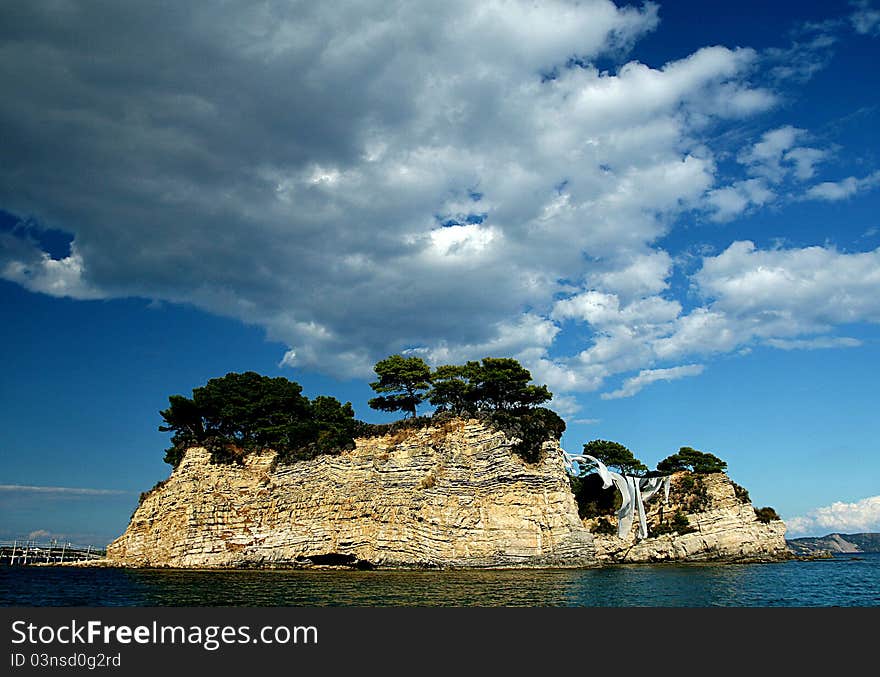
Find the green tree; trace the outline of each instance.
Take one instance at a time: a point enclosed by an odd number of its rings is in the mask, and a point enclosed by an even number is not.
[[[597,439],[584,444],[583,453],[595,457],[607,466],[618,469],[623,475],[638,475],[647,471],[647,466],[637,459],[627,447],[617,442]]]
[[[559,440],[566,427],[565,421],[553,411],[542,407],[529,409],[492,411],[491,419],[496,427],[519,439],[517,443],[511,449],[528,463],[536,463],[541,459],[543,450],[543,443],[551,439]]]
[[[657,465],[657,471],[672,472],[684,470],[690,470],[695,473],[701,474],[721,472],[726,471],[727,463],[713,454],[696,450],[690,447],[680,447],[679,453],[673,454],[662,460]]]
[[[173,432],[172,445],[166,452],[165,461],[176,467],[187,447],[199,444],[208,448],[216,462],[228,462],[253,449],[274,449],[282,460],[296,460],[353,446],[353,435],[356,424],[351,403],[342,405],[335,398],[320,396],[313,401],[302,395],[301,385],[281,377],[272,378],[252,372],[229,373],[223,377],[209,380],[206,385],[194,389],[192,399],[179,395],[169,396],[169,408],[160,412],[164,422],[159,429],[164,432]]]
[[[428,396],[429,402],[440,410],[460,414],[476,407],[471,381],[480,366],[478,362],[471,362],[461,365],[443,365],[436,368],[432,376],[432,386]]]
[[[519,410],[534,407],[551,399],[552,395],[545,385],[538,386],[529,384],[532,378],[530,372],[512,358],[497,358],[487,357],[479,364],[469,362],[467,376],[470,382],[469,398],[480,408],[498,411]]]
[[[182,459],[184,449],[202,442],[205,436],[203,419],[197,406],[193,400],[181,395],[171,395],[169,399],[169,407],[159,412],[166,424],[158,426],[161,432],[172,432],[172,446],[165,450],[165,462],[176,467]]]
[[[376,393],[391,393],[370,399],[368,403],[371,408],[384,411],[403,411],[415,418],[417,411],[417,406],[424,401],[426,392],[431,384],[431,369],[420,357],[404,357],[398,354],[380,361],[373,368],[379,379],[369,385]]]
[[[333,450],[354,448],[353,440],[357,423],[354,417],[354,412],[350,401],[342,405],[335,397],[323,396],[318,396],[311,401],[311,416],[316,425],[315,446],[319,452],[326,453]]]
[[[193,390],[193,399],[204,420],[206,434],[222,437],[245,449],[277,445],[291,447],[307,441],[311,435],[309,400],[301,394],[301,385],[282,377],[272,378],[251,371],[243,373],[229,373],[223,377],[209,380],[205,386]]]

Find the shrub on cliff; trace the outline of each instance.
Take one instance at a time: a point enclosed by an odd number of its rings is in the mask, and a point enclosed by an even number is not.
[[[764,507],[760,508],[755,508],[756,517],[759,522],[766,523],[773,521],[780,520],[781,518],[775,510],[771,507]]]
[[[747,504],[751,502],[750,496],[748,490],[744,487],[732,481],[732,483],[736,498],[743,503]]]
[[[201,444],[209,449],[215,462],[233,462],[252,450],[270,448],[277,451],[281,460],[295,460],[352,446],[355,427],[354,413],[350,403],[341,404],[335,398],[319,396],[313,402],[301,394],[301,386],[282,377],[271,378],[253,372],[229,373],[224,377],[212,379],[204,386],[194,389],[192,398],[177,395],[169,396],[169,408],[160,412],[164,422],[159,431],[173,432],[172,447],[166,450],[165,461],[176,467],[187,447]]]
[[[690,470],[695,473],[700,474],[722,472],[727,468],[727,463],[711,453],[702,452],[689,447],[681,447],[678,453],[669,456],[657,463],[657,470],[664,472],[674,472],[684,470]]]
[[[691,527],[687,516],[681,510],[677,510],[669,521],[660,523],[651,528],[651,536],[658,536],[666,534],[676,533],[682,535],[696,531],[695,527]]]
[[[539,461],[542,455],[543,443],[549,440],[559,440],[566,427],[564,420],[551,410],[541,407],[533,409],[523,409],[512,411],[497,411],[491,414],[490,420],[494,426],[510,437],[515,437],[519,439],[512,447],[512,451],[528,463],[535,463]]]

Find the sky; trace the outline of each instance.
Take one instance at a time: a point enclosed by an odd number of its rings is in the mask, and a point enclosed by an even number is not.
[[[171,470],[161,461],[169,436],[157,431],[167,399],[232,371],[252,370],[297,381],[308,395],[329,394],[352,403],[363,421],[390,420],[366,405],[374,362],[394,353],[420,356],[434,366],[496,355],[516,357],[555,394],[551,406],[568,422],[562,445],[572,453],[594,438],[620,441],[651,466],[685,444],[721,456],[757,506],[772,505],[787,522],[790,536],[880,530],[880,425],[876,396],[880,359],[880,5],[876,2],[564,2],[296,2],[154,3],[34,0],[0,6],[0,356],[0,540],[31,536],[102,545],[122,533],[139,496]]]

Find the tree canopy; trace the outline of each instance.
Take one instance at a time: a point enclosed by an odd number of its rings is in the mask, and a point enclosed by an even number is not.
[[[379,379],[369,385],[376,393],[385,393],[369,400],[368,404],[372,408],[384,411],[404,411],[415,419],[418,405],[424,401],[427,391],[431,384],[431,369],[420,357],[404,357],[398,354],[390,356],[374,365],[374,370]]]
[[[378,393],[392,393],[369,400],[370,407],[387,411],[403,411],[415,418],[417,406],[426,399],[437,408],[435,413],[468,414],[487,416],[495,426],[518,438],[514,451],[529,462],[535,462],[540,456],[542,443],[551,438],[559,439],[565,428],[565,422],[553,411],[537,406],[553,398],[545,385],[531,384],[531,373],[515,359],[486,357],[480,361],[470,361],[463,365],[441,365],[433,371],[419,358],[393,355],[377,363],[374,368],[380,379],[370,385]]]
[[[530,384],[532,374],[513,358],[497,358],[487,357],[480,362],[470,361],[463,365],[445,365],[437,368],[432,377],[432,388],[429,394],[430,402],[442,410],[457,413],[483,411],[521,411],[533,408],[551,399],[552,395],[545,385]]]
[[[690,470],[698,474],[721,472],[726,471],[727,463],[713,454],[696,450],[686,446],[680,448],[679,452],[675,453],[660,461],[657,465],[657,471],[672,472],[683,470]]]
[[[597,439],[584,444],[583,453],[595,457],[607,466],[618,469],[621,474],[628,475],[638,475],[647,471],[647,466],[635,457],[627,447],[617,442]]]
[[[354,435],[370,430],[370,425],[355,420],[351,403],[342,404],[333,397],[318,396],[311,400],[302,394],[301,385],[282,377],[272,378],[250,371],[242,373],[231,372],[192,390],[192,396],[170,395],[168,408],[160,412],[163,422],[159,430],[172,433],[172,446],[166,450],[165,461],[176,467],[182,459],[186,448],[198,445],[208,448],[215,462],[240,461],[249,451],[271,449],[277,452],[279,461],[290,462],[354,447]],[[416,418],[418,406],[427,399],[438,408],[435,413],[472,414],[487,418],[498,429],[517,439],[512,450],[530,463],[539,460],[544,442],[552,438],[559,439],[566,425],[554,411],[538,406],[553,397],[546,386],[531,384],[531,373],[512,358],[486,358],[461,365],[442,365],[434,371],[419,357],[407,357],[397,354],[380,361],[374,367],[378,379],[369,385],[379,395],[369,400],[369,406],[380,410],[405,412],[410,418],[400,422],[410,425],[423,421]]]
[[[256,449],[274,449],[282,460],[295,460],[352,446],[355,426],[354,413],[350,403],[342,404],[333,397],[320,396],[311,401],[303,395],[301,385],[282,377],[272,378],[252,372],[238,373],[232,372],[223,377],[209,380],[206,385],[193,389],[192,399],[181,395],[170,395],[168,409],[159,412],[165,423],[158,428],[164,432],[173,432],[172,447],[166,450],[165,461],[175,466],[179,463],[187,446],[206,445],[216,461],[229,461],[245,452]]]

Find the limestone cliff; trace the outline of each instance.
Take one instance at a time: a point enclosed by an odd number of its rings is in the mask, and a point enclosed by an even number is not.
[[[556,446],[549,442],[542,462],[530,466],[510,452],[510,439],[479,422],[454,420],[442,425],[358,440],[354,450],[273,468],[274,454],[249,456],[244,466],[211,464],[207,450],[192,447],[166,483],[148,496],[137,509],[126,532],[107,548],[108,559],[116,564],[135,566],[216,567],[262,566],[344,562],[403,567],[453,567],[584,566],[595,562],[593,539],[580,520]]]
[[[688,526],[685,533],[667,533],[636,542],[634,533],[627,539],[620,539],[615,536],[597,535],[595,539],[598,561],[603,562],[721,561],[767,561],[787,559],[790,555],[784,538],[785,526],[781,519],[764,523],[758,520],[753,507],[747,498],[739,496],[732,481],[723,472],[695,477],[689,473],[678,473],[673,476],[669,504],[665,505],[660,495],[646,505],[649,533],[655,533],[659,524],[679,511],[687,517]],[[593,519],[584,521],[590,527],[597,522]]]
[[[243,465],[213,465],[205,448],[191,448],[166,482],[144,498],[125,533],[106,549],[112,564],[131,566],[209,567],[302,566],[331,563],[396,567],[576,567],[606,563],[675,560],[753,560],[780,558],[787,552],[782,522],[758,523],[751,505],[736,498],[732,483],[722,474],[705,477],[705,490],[696,511],[676,478],[667,512],[687,507],[693,534],[657,536],[638,543],[591,534],[595,521],[581,520],[556,443],[545,442],[545,454],[538,464],[527,464],[511,452],[512,440],[478,420],[453,420],[442,424],[357,440],[355,450],[275,467],[273,453],[247,456]],[[650,521],[659,522],[660,502],[648,503]]]

